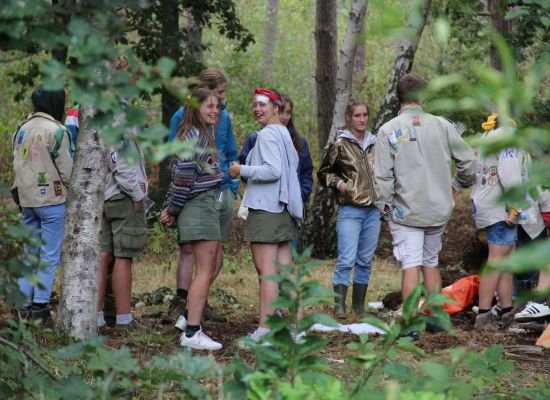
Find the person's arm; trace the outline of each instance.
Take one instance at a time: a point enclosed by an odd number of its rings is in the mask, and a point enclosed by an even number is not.
[[[194,185],[201,170],[200,167],[194,158],[193,159],[181,160],[177,160],[173,162],[171,176],[171,180],[164,206],[168,213],[170,215],[175,217],[179,215],[184,206],[191,196],[194,186]]]
[[[123,192],[129,196],[134,203],[138,203],[142,201],[145,196],[145,194],[139,184],[138,174],[137,173],[134,166],[129,165],[127,161],[120,156],[116,148],[110,152],[110,158],[109,162],[111,171],[113,171],[113,177]]]
[[[317,176],[320,184],[325,187],[335,189],[333,190],[338,190],[337,186],[340,181],[343,181],[342,177],[339,176],[335,170],[334,165],[338,158],[339,152],[337,146],[333,142],[329,147],[327,151],[317,172]]]
[[[231,179],[228,173],[228,167],[234,162],[240,162],[237,146],[234,134],[232,127],[232,122],[229,113],[225,112],[226,123],[227,129],[227,139],[225,151],[225,165],[223,169],[225,179]],[[237,180],[232,180],[231,189],[234,194],[237,194],[239,184]]]
[[[461,192],[462,190],[471,186],[475,183],[477,163],[473,150],[471,148],[458,133],[454,127],[451,126],[447,127],[449,142],[451,156],[456,165],[456,174],[453,179],[452,183],[452,187],[455,192]]]
[[[374,151],[374,159],[375,191],[376,195],[375,204],[377,208],[384,212],[391,210],[394,203],[395,187],[394,158],[390,148],[389,142],[385,132],[379,131],[375,144]]]
[[[62,139],[55,158],[52,159],[60,176],[62,182],[65,187],[68,187],[72,171],[73,163],[73,158],[72,158],[70,133],[64,130],[62,137]],[[52,136],[53,139],[50,148],[50,153],[56,145],[55,132]]]
[[[267,130],[258,135],[255,146],[255,151],[259,152],[260,157],[263,161],[263,165],[240,165],[240,174],[242,178],[266,182],[272,182],[280,179],[282,173],[281,169],[282,161],[279,145],[274,134],[268,130]]]
[[[302,199],[304,203],[306,203],[312,191],[313,181],[313,164],[308,144],[306,140],[302,136],[301,140],[301,144],[303,155],[301,158],[302,160],[299,173]]]
[[[181,106],[173,115],[170,120],[170,130],[168,138],[169,143],[173,142],[177,135],[177,131],[180,124],[183,119],[184,115],[184,110]]]

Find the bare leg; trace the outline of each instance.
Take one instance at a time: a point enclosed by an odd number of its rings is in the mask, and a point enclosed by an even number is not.
[[[188,290],[190,286],[193,274],[193,268],[195,261],[194,257],[191,243],[187,243],[185,244],[181,244],[179,248],[179,258],[178,263],[176,281],[177,279],[177,289],[183,289]]]
[[[188,321],[189,325],[200,325],[204,307],[206,303],[216,264],[216,255],[221,242],[217,241],[210,241],[202,240],[192,242],[192,248],[196,263],[196,274],[190,285],[188,299]]]
[[[223,265],[224,255],[224,250],[222,245],[220,244],[216,257],[216,268],[213,275],[211,284],[213,284],[213,283],[219,274]]]
[[[251,243],[251,249],[256,269],[260,280],[259,284],[260,310],[260,327],[266,327],[265,323],[267,316],[273,314],[274,310],[271,305],[273,301],[278,295],[278,287],[277,282],[263,279],[266,276],[276,274],[276,269],[275,262],[278,256],[278,245],[269,243]]]
[[[402,270],[402,295],[403,301],[412,293],[415,288],[419,283],[420,279],[420,266],[413,267],[407,268]]]
[[[490,272],[490,273],[482,275],[480,282],[479,293],[479,309],[487,309],[491,308],[493,298],[495,292],[499,287],[499,283],[503,276],[508,274],[502,274],[498,272]],[[495,245],[489,244],[489,252],[488,261],[497,261],[506,258],[513,250],[514,246],[502,245]],[[508,284],[508,280],[512,278],[504,276],[504,281],[501,288],[502,292],[499,292],[500,305],[504,308],[512,306],[512,299],[511,280]]]
[[[112,287],[115,298],[116,310],[117,315],[131,314],[131,303],[132,281],[132,258],[115,258],[115,262],[112,277]]]
[[[277,256],[277,260],[280,264],[287,265],[292,265],[293,262],[290,250],[291,245],[289,241],[285,243],[279,244],[278,249]],[[297,313],[297,318],[296,322],[303,318],[304,313],[302,307],[300,306]]]
[[[435,290],[440,291],[441,289],[441,277],[440,273],[439,268],[435,267],[422,267],[422,272],[424,281],[424,285],[429,295]]]
[[[101,252],[100,257],[100,263],[98,279],[98,296],[97,311],[103,311],[104,305],[104,300],[106,291],[107,277],[107,273],[109,266],[113,261],[113,254],[106,252]]]

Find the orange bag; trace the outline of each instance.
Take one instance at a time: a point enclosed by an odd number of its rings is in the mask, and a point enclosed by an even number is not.
[[[451,285],[443,288],[441,292],[453,299],[456,304],[450,304],[446,303],[443,307],[446,312],[451,315],[461,312],[468,308],[471,304],[474,298],[478,293],[479,290],[480,278],[477,274],[471,276],[463,277],[455,282]]]

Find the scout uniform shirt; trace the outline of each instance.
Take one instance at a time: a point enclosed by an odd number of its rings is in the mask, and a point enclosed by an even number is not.
[[[13,167],[15,175],[14,185],[18,190],[21,207],[27,207],[31,208],[63,204],[66,200],[66,195],[73,164],[71,150],[71,143],[69,134],[63,125],[46,113],[36,112],[31,115],[15,133],[13,137]]]

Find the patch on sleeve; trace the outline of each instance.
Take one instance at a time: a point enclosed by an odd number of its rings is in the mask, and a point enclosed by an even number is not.
[[[54,192],[56,196],[61,196],[63,192],[62,189],[62,185],[60,180],[57,180],[53,182],[54,188]]]
[[[25,133],[22,129],[19,133],[18,137],[17,142],[18,145],[22,144]]]
[[[386,136],[387,138],[391,147],[395,150],[399,149],[398,148],[398,143],[396,135],[396,131],[391,131],[386,134]]]
[[[114,164],[116,164],[118,159],[117,152],[115,151],[113,151],[109,154],[111,155],[111,159]]]
[[[46,186],[45,187],[49,186],[48,182],[47,181],[47,173],[44,171],[40,171],[42,172],[38,172],[37,179],[37,185],[40,187]]]
[[[21,160],[24,161],[27,159],[29,153],[29,149],[27,144],[25,144],[22,149],[21,156]]]
[[[420,126],[421,126],[420,117],[418,116],[413,116],[412,119],[413,126],[417,127]]]
[[[42,143],[44,142],[44,138],[42,133],[38,133],[36,137],[36,142],[38,143]]]
[[[500,156],[504,158],[519,158],[519,150],[514,148],[506,148],[501,151]]]

